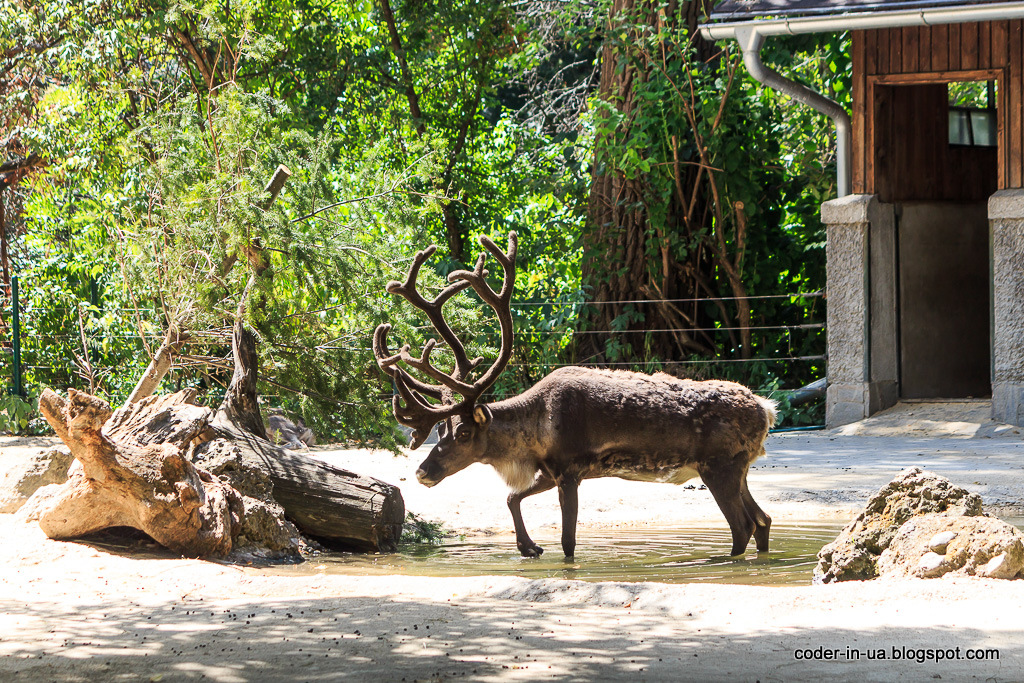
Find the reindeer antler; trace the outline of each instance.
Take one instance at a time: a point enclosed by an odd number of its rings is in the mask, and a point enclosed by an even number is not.
[[[448,274],[449,284],[430,302],[415,289],[420,267],[436,250],[435,244],[416,253],[404,283],[392,281],[385,286],[388,292],[400,295],[424,312],[442,340],[448,345],[455,357],[455,366],[449,374],[432,365],[430,357],[437,343],[435,339],[428,340],[419,357],[413,356],[406,344],[394,355],[388,349],[387,336],[392,326],[383,323],[375,330],[373,348],[379,367],[394,379],[398,394],[393,398],[394,415],[400,423],[413,429],[412,447],[416,448],[425,440],[434,424],[454,415],[471,411],[479,397],[494,383],[509,361],[512,352],[513,330],[510,304],[514,285],[517,236],[513,231],[508,237],[508,250],[504,252],[488,237],[480,237],[480,243],[503,266],[504,278],[500,292],[495,292],[486,281],[485,254],[480,254],[473,270],[459,270]],[[482,362],[482,358],[469,359],[464,346],[443,317],[442,306],[455,294],[469,287],[473,288],[484,302],[493,308],[498,318],[501,330],[501,345],[498,357],[482,376],[472,384],[468,382],[468,375]],[[435,386],[414,378],[399,363],[419,371],[440,383]],[[453,394],[460,394],[464,400],[456,402]],[[432,405],[426,397],[440,401]]]

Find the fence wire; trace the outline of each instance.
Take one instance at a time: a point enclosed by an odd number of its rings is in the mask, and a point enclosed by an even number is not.
[[[155,309],[134,307],[107,307],[83,302],[80,306],[22,307],[19,312],[21,330],[33,330],[39,320],[66,316],[67,331],[12,339],[12,310],[7,306],[0,324],[0,360],[6,368],[0,371],[10,383],[10,391],[25,396],[25,386],[17,386],[17,376],[36,375],[29,383],[40,385],[38,374],[49,374],[50,380],[66,380],[69,384],[82,377],[83,368],[101,373],[118,373],[118,368],[98,367],[97,349],[107,350],[116,345],[126,357],[131,352],[137,360],[148,363],[148,354],[163,338],[163,333],[96,333],[95,329],[82,331],[77,329],[80,313],[94,320],[98,313],[104,316],[150,316],[159,321]],[[628,338],[640,335],[681,333],[728,334],[745,331],[756,333],[785,333],[791,353],[759,356],[626,361],[614,360],[601,362],[585,359],[577,363],[513,360],[508,367],[515,369],[534,369],[545,372],[572,365],[643,369],[730,366],[758,363],[777,365],[800,363],[824,363],[825,353],[793,353],[792,334],[797,332],[820,333],[825,330],[824,322],[805,322],[793,324],[612,330],[529,328],[515,330],[517,343],[533,345],[539,339],[569,339],[590,335]],[[591,306],[737,301],[740,297],[680,299],[646,299],[586,302],[540,301],[512,302],[512,308],[527,311],[542,307],[570,310],[574,316]],[[338,351],[370,354],[372,329],[350,331],[341,337],[336,336],[310,348],[292,348],[316,354],[325,354]],[[178,359],[179,367],[192,370],[208,368],[218,372],[231,371],[231,354],[222,356],[185,352]],[[230,326],[197,335],[191,346],[221,347],[229,343]],[[822,298],[823,291],[742,297],[746,302]],[[348,401],[317,395],[318,399],[347,406],[379,409],[380,405],[391,400],[391,395],[382,394],[373,402]],[[283,384],[273,377],[261,377],[266,385],[291,394],[308,395],[308,390]],[[338,304],[281,316],[280,321],[325,313],[348,304]],[[488,398],[496,401],[516,394],[492,393]],[[774,389],[771,394],[784,395],[799,389]],[[14,348],[21,351],[20,363],[14,368]],[[419,331],[431,330],[431,326],[416,326]],[[350,339],[355,344],[337,344],[344,339]],[[51,359],[49,363],[39,361],[43,357]],[[63,357],[63,364],[53,361]]]

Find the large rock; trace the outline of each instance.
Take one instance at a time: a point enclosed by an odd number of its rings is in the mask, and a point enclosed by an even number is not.
[[[912,518],[901,526],[879,558],[877,565],[879,576],[907,576],[923,578],[936,578],[947,574],[976,576],[1007,579],[1020,578],[1024,572],[1024,533],[1004,521],[989,517],[952,517],[941,515],[926,515]]]
[[[40,488],[53,484],[63,484],[68,478],[68,470],[73,461],[70,451],[66,446],[57,446],[32,453],[18,449],[16,457],[4,458],[3,471],[0,475],[0,513],[15,513]]]
[[[936,514],[948,517],[983,516],[982,501],[979,496],[953,484],[948,479],[912,466],[902,471],[870,499],[862,513],[844,528],[836,540],[822,548],[818,555],[819,561],[814,573],[814,583],[829,583],[837,581],[870,579],[878,576],[878,561],[902,525],[912,518],[922,515]]]
[[[266,421],[266,428],[268,439],[274,444],[290,450],[298,450],[316,445],[315,435],[299,417],[289,418],[281,409],[275,408],[269,411]]]

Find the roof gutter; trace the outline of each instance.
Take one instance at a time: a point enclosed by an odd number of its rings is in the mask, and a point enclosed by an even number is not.
[[[736,39],[736,30],[754,26],[760,35],[769,36],[841,32],[841,31],[981,22],[1024,18],[1024,2],[1012,2],[979,5],[913,10],[850,13],[839,15],[753,20],[700,25],[701,33],[705,39],[712,40]]]
[[[1024,1],[980,6],[963,6],[954,8],[845,14],[840,16],[786,18],[710,24],[700,26],[702,36],[709,40],[736,40],[740,45],[746,67],[754,79],[828,116],[836,126],[837,170],[837,196],[842,197],[851,194],[851,152],[852,126],[849,114],[835,101],[795,81],[786,78],[763,63],[760,52],[766,37],[772,36],[838,32],[856,30],[966,23],[1024,18]]]

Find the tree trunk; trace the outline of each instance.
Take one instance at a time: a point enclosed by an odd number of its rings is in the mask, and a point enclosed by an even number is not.
[[[137,402],[153,394],[172,366],[174,357],[178,353],[187,341],[188,336],[180,331],[176,325],[172,325],[169,329],[164,340],[154,356],[150,364],[139,380],[133,391],[126,401],[126,405]]]
[[[711,171],[680,160],[680,143],[692,143],[696,132],[684,130],[651,143],[652,148],[669,150],[666,159],[650,158],[651,166],[671,169],[673,186],[666,189],[667,199],[656,191],[648,174],[627,175],[618,168],[615,154],[633,133],[634,123],[650,104],[635,94],[649,79],[663,77],[667,62],[663,55],[647,53],[642,46],[647,32],[656,32],[668,23],[674,28],[685,27],[696,66],[710,59],[717,48],[700,38],[695,28],[711,5],[705,0],[669,4],[663,12],[644,0],[615,0],[609,18],[609,36],[602,51],[598,97],[616,108],[621,122],[615,132],[597,139],[584,243],[583,282],[591,289],[593,305],[585,316],[585,326],[595,333],[582,335],[577,347],[578,361],[609,361],[609,341],[618,341],[618,359],[629,360],[657,357],[666,360],[713,354],[724,342],[706,331],[716,325],[701,299],[715,301],[716,309],[727,322],[735,315],[722,302],[721,284],[731,284],[735,278],[725,278],[710,230],[716,210],[709,185]],[[623,26],[628,27],[631,39],[615,44]],[[671,44],[663,48],[673,55],[688,46]],[[676,92],[677,106],[689,107],[683,92]],[[736,348],[739,341],[732,332],[726,339]],[[749,326],[749,311],[741,326]]]
[[[36,154],[31,154],[27,157],[0,163],[0,278],[2,278],[3,294],[2,298],[10,297],[11,275],[11,267],[9,249],[10,238],[14,236],[8,232],[8,223],[13,223],[7,211],[6,192],[9,188],[13,193],[14,189],[23,177],[44,165],[43,159]],[[6,328],[6,322],[0,319],[0,328]],[[14,200],[12,203],[16,206],[18,201]]]
[[[9,297],[11,281],[10,274],[10,266],[8,248],[8,237],[6,224],[6,220],[5,203],[4,205],[6,187],[0,182],[0,275],[2,275],[3,299]],[[2,321],[0,325],[7,326]]]

